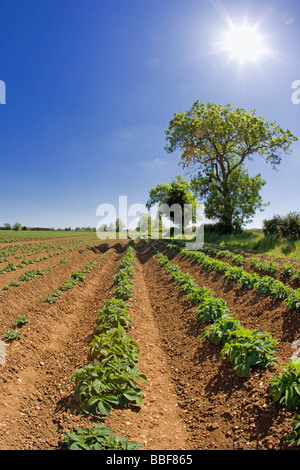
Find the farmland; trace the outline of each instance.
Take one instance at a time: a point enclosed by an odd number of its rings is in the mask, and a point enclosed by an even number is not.
[[[130,446],[144,450],[293,450],[288,441],[299,405],[299,392],[284,403],[284,397],[270,394],[270,380],[276,386],[277,375],[285,370],[294,352],[293,342],[300,339],[299,261],[272,258],[272,263],[263,255],[236,253],[218,247],[206,246],[199,253],[188,252],[182,244],[171,240],[121,239],[99,240],[93,232],[61,237],[48,237],[1,242],[0,247],[0,298],[1,314],[0,335],[6,346],[5,364],[0,366],[0,384],[2,392],[0,407],[0,450],[54,450],[66,448],[67,432],[103,424]],[[242,363],[236,362],[232,350],[246,337],[253,355]],[[229,321],[235,332],[231,343],[229,329],[216,329],[219,319]],[[117,385],[107,381],[110,366],[119,377]],[[260,340],[254,360],[254,348]]]

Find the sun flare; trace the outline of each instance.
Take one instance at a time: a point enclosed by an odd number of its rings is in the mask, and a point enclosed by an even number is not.
[[[230,59],[237,59],[241,63],[249,61],[255,61],[261,56],[265,53],[265,47],[263,42],[263,38],[258,32],[256,27],[251,27],[247,25],[238,26],[232,25],[230,29],[224,34],[223,49],[229,53]]]

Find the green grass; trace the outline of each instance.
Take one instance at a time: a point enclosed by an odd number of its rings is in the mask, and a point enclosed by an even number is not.
[[[245,230],[242,234],[222,235],[204,232],[204,237],[205,243],[217,245],[223,248],[230,248],[238,250],[244,250],[253,253],[257,253],[266,254],[277,257],[282,257],[292,259],[300,259],[300,240],[294,241],[276,241],[276,238],[269,236],[265,237],[261,229],[254,229],[250,230]]]

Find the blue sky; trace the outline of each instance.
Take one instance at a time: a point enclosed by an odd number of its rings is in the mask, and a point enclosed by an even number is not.
[[[254,109],[267,120],[274,121],[300,138],[300,105],[292,103],[292,83],[300,78],[300,57],[299,40],[300,0],[272,1],[139,0],[0,0],[0,79],[6,84],[6,104],[0,106],[0,224],[20,222],[24,225],[54,227],[96,226],[99,221],[95,211],[100,204],[109,203],[118,206],[119,196],[128,196],[128,205],[147,202],[148,191],[159,183],[168,183],[184,171],[178,164],[181,155],[165,153],[165,131],[174,113],[188,110],[196,100]],[[259,157],[248,164],[250,174],[260,173],[267,182],[261,193],[265,202],[270,201],[270,206],[262,213],[258,212],[250,227],[259,227],[263,218],[299,209],[300,141],[292,145],[293,155],[284,158],[276,173]],[[217,45],[228,26],[228,20],[241,25],[246,16],[249,25],[259,23],[259,30],[272,54],[260,57],[256,63],[246,62],[242,70],[236,60],[229,61],[227,52],[219,51]]]

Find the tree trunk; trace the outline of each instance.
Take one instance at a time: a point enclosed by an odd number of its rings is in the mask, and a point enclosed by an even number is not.
[[[230,195],[229,187],[228,186],[227,181],[224,181],[223,185],[223,191],[222,191],[224,202],[224,211],[220,220],[221,229],[223,233],[228,233],[228,234],[232,233],[234,228],[233,225],[233,215],[234,209],[232,205],[232,201]]]

